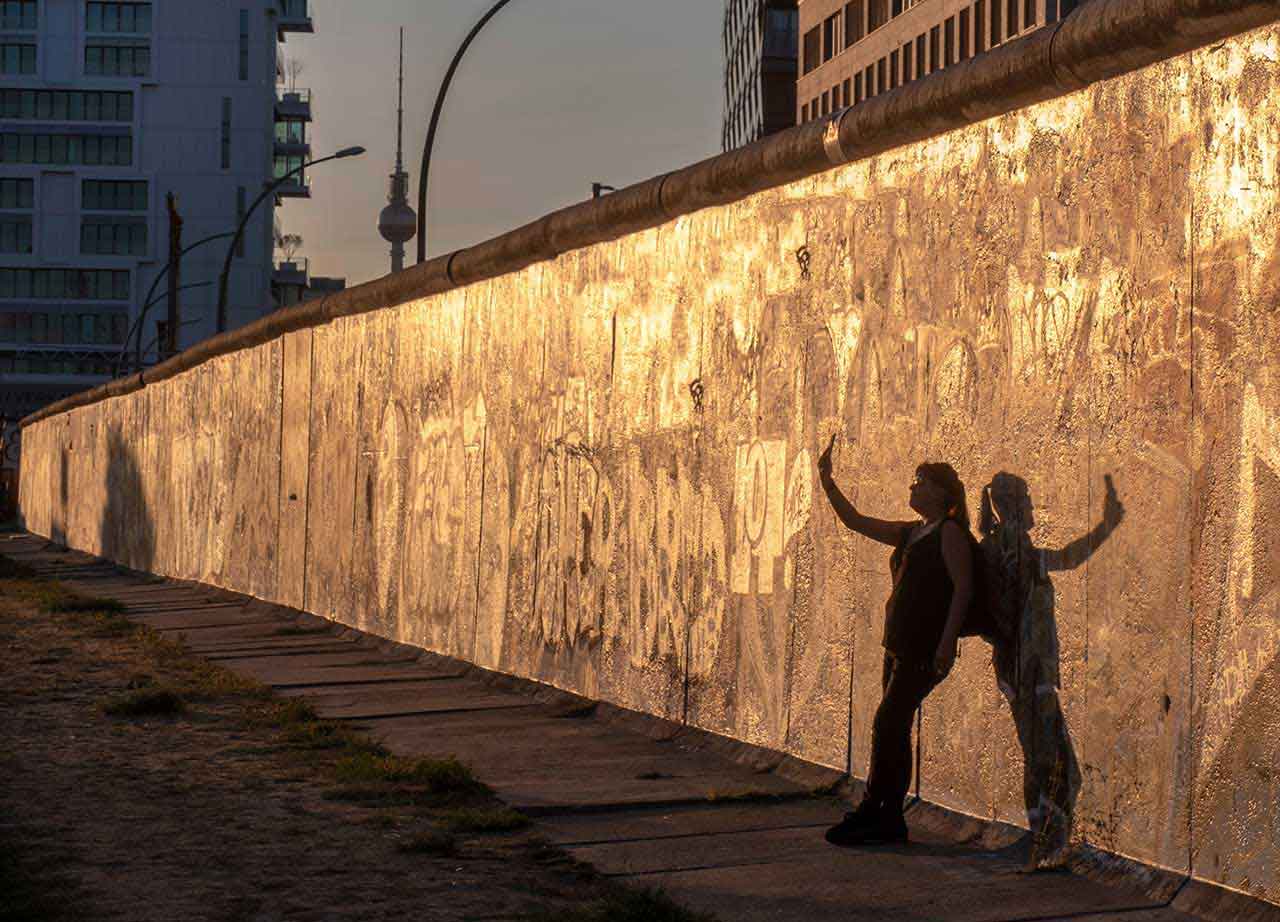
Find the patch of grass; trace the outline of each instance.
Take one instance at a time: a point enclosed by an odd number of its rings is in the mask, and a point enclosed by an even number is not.
[[[301,750],[346,750],[349,758],[369,757],[380,758],[388,756],[386,748],[376,741],[354,730],[348,725],[334,721],[314,720],[285,726],[284,738],[290,747]]]
[[[438,830],[431,830],[416,835],[398,845],[398,851],[414,854],[425,854],[439,856],[454,856],[457,852],[457,845],[456,838],[450,832]]]
[[[491,808],[462,808],[443,811],[438,815],[438,819],[446,830],[456,833],[499,833],[519,830],[531,826],[531,819],[510,807],[493,807]]]
[[[657,889],[630,890],[618,887],[601,899],[585,906],[552,911],[536,910],[524,917],[529,922],[718,922],[713,914],[690,910],[680,906],[662,891]]]
[[[756,789],[728,790],[713,789],[707,792],[706,799],[712,803],[763,802],[773,801],[781,799],[779,795]]]
[[[330,633],[330,629],[326,627],[314,627],[288,626],[280,628],[273,632],[275,636],[306,636],[328,634]]]
[[[185,712],[186,705],[180,694],[172,689],[161,686],[150,686],[131,690],[111,696],[102,703],[102,709],[108,716],[119,717],[174,716]]]
[[[345,784],[404,784],[422,787],[433,794],[472,793],[482,791],[483,787],[464,764],[452,757],[438,760],[405,758],[392,755],[381,755],[370,752],[360,752],[342,759],[335,768],[337,780]]]
[[[181,644],[146,626],[137,628],[134,635],[142,652],[159,665],[179,670],[185,675],[184,690],[188,696],[209,699],[227,697],[266,699],[271,697],[271,688],[251,678],[244,677],[218,665],[191,655]]]

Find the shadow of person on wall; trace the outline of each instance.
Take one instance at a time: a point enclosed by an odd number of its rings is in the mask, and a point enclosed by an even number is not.
[[[1049,573],[1078,568],[1103,544],[1125,515],[1110,475],[1106,475],[1106,496],[1102,521],[1087,533],[1059,549],[1036,548],[1029,534],[1035,524],[1034,506],[1026,480],[1009,472],[997,473],[983,492],[979,526],[992,612],[1000,627],[1000,636],[993,648],[993,662],[997,683],[1010,706],[1024,758],[1023,795],[1031,837],[1028,869],[1061,867],[1067,856],[1076,799],[1081,785],[1081,772],[1059,697],[1061,682],[1059,641],[1055,615],[1055,591]]]
[[[154,523],[151,518],[139,465],[133,447],[117,431],[108,435],[106,482],[106,501],[99,527],[101,556],[136,571],[151,572],[154,562]]]

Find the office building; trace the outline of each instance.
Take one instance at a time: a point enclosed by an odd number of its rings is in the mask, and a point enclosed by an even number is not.
[[[725,100],[721,147],[727,151],[796,124],[796,90],[799,17],[796,0],[726,0],[723,32]]]
[[[180,261],[175,336],[168,340],[168,283],[157,278],[167,269],[173,232],[180,228],[182,247],[232,232],[267,182],[309,159],[310,93],[304,89],[278,89],[286,70],[282,44],[294,34],[314,31],[308,0],[152,0],[148,2],[98,2],[94,0],[5,0],[0,3],[0,414],[13,418],[110,378],[133,330],[145,360],[154,361],[167,347],[184,348],[215,333],[218,281],[230,237],[192,248]],[[228,328],[257,319],[272,307],[274,204],[311,193],[305,173],[283,186],[253,217],[232,261]]]
[[[798,120],[802,122],[820,118],[982,53],[1069,14],[1080,0],[852,0],[799,0],[802,72],[797,86]]]

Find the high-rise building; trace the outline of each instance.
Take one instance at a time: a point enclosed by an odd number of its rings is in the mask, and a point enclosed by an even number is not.
[[[1070,14],[1083,0],[851,0],[800,0],[801,74],[798,84],[798,119],[802,122],[820,118],[982,53],[1005,42]]]
[[[175,347],[183,348],[215,332],[217,282],[231,237],[193,246],[205,238],[232,233],[266,183],[311,158],[307,131],[312,116],[309,90],[281,85],[288,69],[282,47],[289,34],[314,32],[308,0],[151,0],[147,2],[99,2],[95,0],[5,0],[0,9],[0,414],[13,418],[109,378],[132,329],[144,354],[154,360],[165,340],[169,284],[158,278],[168,267],[173,231],[180,228],[182,247],[192,247],[179,262]],[[271,207],[255,211],[231,264],[228,327],[242,325],[271,309],[274,233]],[[303,174],[279,189],[274,200],[310,196],[309,179]]]
[[[725,98],[722,137],[723,150],[728,151],[795,124],[796,107],[795,98],[798,61],[799,14],[796,0],[726,0],[723,28]]]

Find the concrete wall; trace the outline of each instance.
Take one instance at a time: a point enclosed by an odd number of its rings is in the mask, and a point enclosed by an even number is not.
[[[815,479],[815,456],[837,431],[836,478],[866,513],[905,518],[907,485],[921,459],[949,459],[965,478],[975,518],[988,482],[1005,498],[1006,520],[985,539],[1006,549],[1023,624],[1013,709],[997,686],[984,642],[967,640],[956,671],[924,707],[922,796],[982,817],[1036,825],[1056,806],[1073,812],[1074,833],[1095,845],[1279,902],[1280,762],[1280,214],[1280,28],[1267,27],[1075,93],[466,287],[332,322],[213,359],[168,380],[34,422],[25,433],[22,503],[29,529],[138,568],[231,587],[481,664],[864,774],[880,679],[880,613],[889,588],[886,549],[839,529]],[[1108,476],[1127,515],[1107,511]]]

